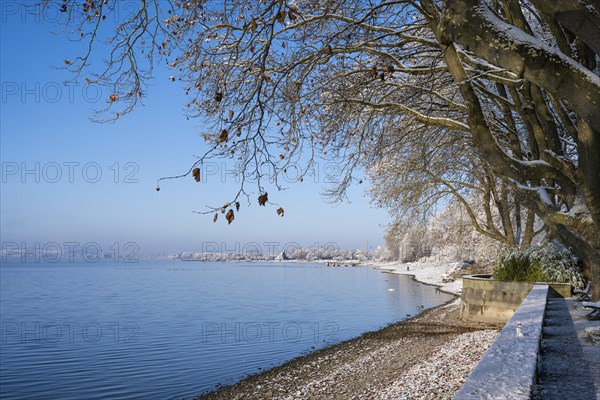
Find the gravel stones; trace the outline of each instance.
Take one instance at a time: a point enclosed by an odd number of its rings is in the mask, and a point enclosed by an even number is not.
[[[458,319],[459,301],[455,300],[447,304],[424,312],[418,316],[385,328],[293,360],[283,365],[246,379],[234,385],[225,387],[200,398],[204,400],[265,399],[295,400],[300,399],[449,399],[459,389],[498,333],[496,329],[478,324],[464,322]]]

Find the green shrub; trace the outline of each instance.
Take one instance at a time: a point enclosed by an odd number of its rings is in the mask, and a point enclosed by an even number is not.
[[[528,255],[515,249],[510,248],[505,250],[500,256],[494,267],[493,275],[495,279],[505,281],[528,281],[527,277],[532,267]]]
[[[581,266],[578,259],[566,249],[559,249],[550,243],[546,243],[542,245],[534,245],[524,250],[519,250],[515,248],[508,248],[504,250],[497,261],[495,262],[493,274],[494,278],[503,281],[554,282],[569,283],[577,288],[583,288],[585,282],[581,270]]]

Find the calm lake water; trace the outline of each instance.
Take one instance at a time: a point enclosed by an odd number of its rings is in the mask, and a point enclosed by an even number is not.
[[[452,297],[404,276],[388,274],[368,268],[337,268],[303,264],[210,263],[157,260],[129,264],[105,262],[96,263],[40,264],[7,263],[0,265],[0,398],[5,399],[175,399],[192,398],[221,384],[228,384],[316,349],[355,337],[416,314],[418,306],[432,307],[448,301]]]

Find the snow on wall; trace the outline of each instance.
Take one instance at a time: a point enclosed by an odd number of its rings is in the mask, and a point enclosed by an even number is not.
[[[504,327],[471,374],[463,386],[455,396],[453,400],[513,399],[529,400],[532,386],[535,382],[537,363],[548,291],[548,285],[535,285],[513,316]]]

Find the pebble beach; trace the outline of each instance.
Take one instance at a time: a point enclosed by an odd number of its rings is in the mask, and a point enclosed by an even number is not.
[[[199,397],[200,400],[266,399],[294,400],[300,399],[450,399],[461,386],[498,334],[500,327],[465,322],[459,319],[460,297],[441,306],[427,310],[412,318],[388,326],[384,328],[295,359],[287,363]],[[435,284],[437,279],[441,280],[443,272],[436,268],[438,274],[416,273],[418,281],[421,274],[426,283]],[[453,293],[460,292],[460,282],[441,288]],[[389,264],[380,269],[391,270]],[[405,266],[396,270],[406,271]]]

